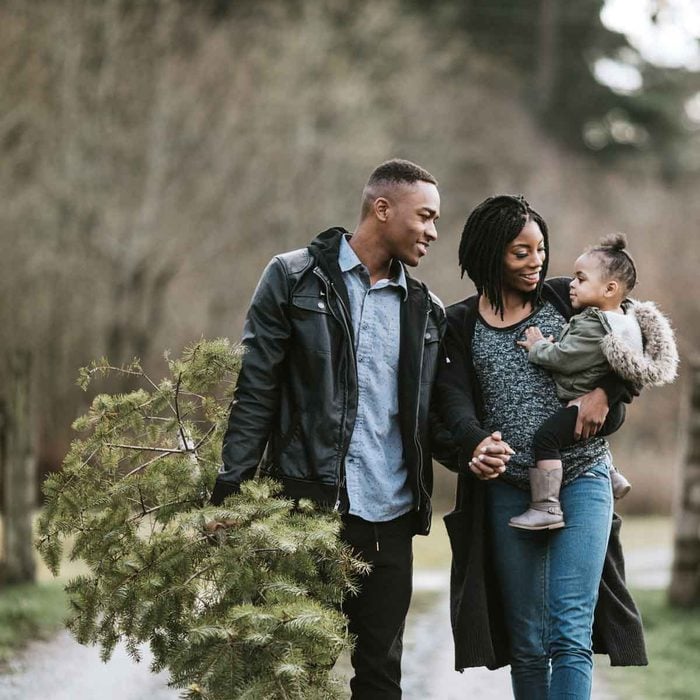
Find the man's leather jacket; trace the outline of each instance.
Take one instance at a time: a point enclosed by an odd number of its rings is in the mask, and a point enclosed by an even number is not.
[[[230,493],[235,493],[243,480],[253,477],[265,451],[261,472],[282,482],[287,497],[308,498],[346,512],[348,505],[344,479],[344,462],[357,411],[357,382],[350,305],[338,263],[338,254],[343,228],[324,231],[306,248],[276,256],[267,266],[254,293],[245,323],[242,343],[245,351],[223,444],[223,461],[211,499],[217,505]],[[432,479],[432,466],[428,432],[428,416],[433,380],[437,369],[438,346],[445,328],[444,308],[422,283],[407,275],[408,294],[401,307],[399,379],[399,410],[405,462],[418,516],[417,531],[427,533],[430,528]]]

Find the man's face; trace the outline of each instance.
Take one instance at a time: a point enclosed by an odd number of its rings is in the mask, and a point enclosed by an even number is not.
[[[437,240],[436,222],[440,212],[440,198],[437,188],[434,184],[422,181],[399,185],[387,200],[384,242],[390,257],[401,261],[409,266],[417,266],[421,258],[426,254],[431,243]]]

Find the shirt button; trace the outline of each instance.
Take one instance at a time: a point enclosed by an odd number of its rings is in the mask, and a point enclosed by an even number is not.
[[[319,301],[318,304],[318,308],[323,309],[325,309],[326,304],[322,301]]]
[[[428,340],[431,338],[431,334],[430,333],[426,333],[425,335],[425,339]]]
[[[364,361],[364,357],[358,357],[358,363],[362,363]]]

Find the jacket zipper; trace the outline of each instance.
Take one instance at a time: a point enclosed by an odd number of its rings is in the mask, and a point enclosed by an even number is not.
[[[323,272],[317,266],[313,271],[322,281],[326,291],[328,307],[334,318],[340,322],[344,329],[351,353],[352,362],[352,366],[355,367],[355,352],[349,328],[347,321],[348,313],[342,298],[337,292],[333,283],[328,280]],[[344,391],[343,411],[341,417],[341,441],[340,458],[337,465],[337,478],[336,501],[334,505],[334,511],[340,510],[340,498],[341,490],[345,484],[345,476],[344,463],[348,445],[345,444],[345,424],[347,415],[348,397],[348,391],[347,382],[345,382]],[[338,318],[331,303],[330,294],[331,288],[340,304],[342,314],[342,318]]]
[[[417,450],[418,466],[418,501],[416,510],[420,511],[423,493],[427,493],[423,479],[423,457],[419,434],[420,391],[425,347],[425,335],[427,331],[428,320],[430,313],[430,306],[428,305],[426,312],[423,330],[420,337],[421,349],[419,366],[421,375],[417,384],[418,388],[418,393],[416,399],[416,411],[414,427],[414,442]]]

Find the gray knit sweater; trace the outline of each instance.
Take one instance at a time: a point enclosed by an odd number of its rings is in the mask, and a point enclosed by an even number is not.
[[[482,425],[488,432],[501,431],[503,438],[516,452],[501,479],[524,489],[529,489],[528,468],[536,466],[532,448],[534,435],[540,425],[564,404],[558,397],[554,380],[550,372],[528,361],[528,353],[515,343],[522,339],[525,327],[537,325],[545,335],[558,336],[567,319],[549,302],[521,322],[505,328],[493,328],[479,317],[475,326],[472,342],[472,357],[476,374],[483,395],[484,414]],[[562,451],[564,474],[563,484],[568,484],[585,471],[606,459],[608,452],[607,441],[603,438],[594,438],[584,442],[579,442]]]

